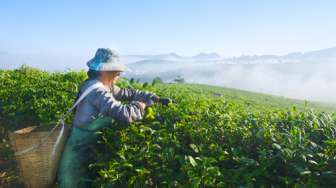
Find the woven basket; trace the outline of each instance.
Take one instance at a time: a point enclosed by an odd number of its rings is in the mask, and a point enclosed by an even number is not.
[[[68,126],[63,127],[59,125],[50,135],[50,131],[53,129],[54,125],[45,125],[47,126],[30,127],[26,128],[10,133],[9,134],[10,141],[16,153],[15,157],[18,163],[20,170],[20,177],[26,188],[45,188],[54,186],[57,171],[58,167],[58,163],[62,153],[64,146],[69,130]],[[28,151],[25,149],[30,148],[35,145],[35,148]]]

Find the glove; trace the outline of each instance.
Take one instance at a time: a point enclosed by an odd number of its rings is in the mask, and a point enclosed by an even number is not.
[[[146,101],[145,100],[145,105],[148,107],[150,107],[154,105],[154,101],[150,99]]]
[[[154,103],[159,102],[160,99],[161,98],[155,95],[153,95],[153,96],[144,101],[144,102],[148,108],[149,107],[150,107],[154,105]]]
[[[143,102],[145,103],[147,107],[149,107],[153,106],[155,102],[161,103],[162,105],[166,106],[171,103],[172,103],[172,100],[169,98],[161,98],[155,95],[155,96],[152,97],[152,98],[145,101]]]
[[[165,106],[169,106],[167,105],[173,102],[172,101],[170,98],[160,98],[159,100],[159,104],[160,103]]]

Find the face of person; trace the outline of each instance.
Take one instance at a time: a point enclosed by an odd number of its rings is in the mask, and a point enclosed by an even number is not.
[[[115,84],[116,84],[116,83],[118,80],[120,76],[121,72],[112,71],[111,74],[111,79],[113,80],[112,83]]]
[[[120,76],[121,72],[117,71],[103,71],[100,73],[100,77],[104,80],[107,81],[112,84],[116,84],[116,83],[118,80]]]

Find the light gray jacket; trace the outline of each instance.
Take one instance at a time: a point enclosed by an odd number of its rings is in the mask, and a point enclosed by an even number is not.
[[[143,119],[144,111],[138,101],[142,101],[144,102],[152,99],[156,95],[149,92],[145,92],[132,89],[124,88],[120,88],[114,85],[110,88],[100,84],[100,86],[89,93],[77,106],[73,123],[74,126],[84,126],[90,123],[99,117],[105,116],[109,116],[117,120],[122,122],[129,123],[135,120]],[[98,82],[101,82],[97,79],[92,80],[85,81],[80,89],[79,94],[80,95],[89,87]],[[130,104],[122,104],[119,100],[130,101]]]

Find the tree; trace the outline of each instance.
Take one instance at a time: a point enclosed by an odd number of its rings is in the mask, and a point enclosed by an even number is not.
[[[159,77],[155,77],[152,82],[152,86],[156,85],[157,84],[163,83],[162,79]]]

